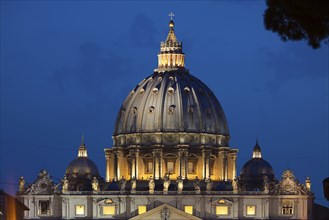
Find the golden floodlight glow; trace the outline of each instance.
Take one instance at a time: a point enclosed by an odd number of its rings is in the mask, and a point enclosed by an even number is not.
[[[103,206],[103,214],[106,215],[115,215],[115,206]]]
[[[76,215],[84,215],[85,213],[85,206],[83,205],[76,205],[75,207]]]
[[[216,215],[228,215],[228,206],[216,206]]]
[[[220,204],[225,204],[225,200],[223,199],[221,199],[217,202]]]
[[[249,206],[248,204],[247,209],[247,215],[255,215],[256,213],[256,207],[254,206]]]
[[[138,215],[142,214],[146,212],[146,206],[138,206]]]
[[[193,206],[184,206],[184,211],[189,214],[193,215]]]

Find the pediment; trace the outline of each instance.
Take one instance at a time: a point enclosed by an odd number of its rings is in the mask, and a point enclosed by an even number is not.
[[[232,205],[233,203],[233,202],[225,198],[217,198],[213,199],[210,203],[214,205],[220,204],[225,205],[223,204],[228,205]]]
[[[307,195],[308,193],[304,185],[299,183],[298,181],[293,174],[291,170],[286,170],[283,172],[282,179],[278,184],[277,184],[272,192],[272,194],[289,195]]]
[[[194,216],[176,208],[171,206],[167,204],[163,204],[144,213],[140,215],[139,215],[129,219],[132,220],[142,220],[147,219],[152,220],[156,219],[167,220],[200,220],[202,219],[195,216]]]

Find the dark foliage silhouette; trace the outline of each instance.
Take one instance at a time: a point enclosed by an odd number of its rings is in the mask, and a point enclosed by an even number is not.
[[[329,0],[266,0],[268,8],[267,8],[264,14],[264,24],[266,29],[278,34],[283,41],[291,40],[293,41],[306,40],[311,47],[315,49],[320,47],[323,40],[328,44],[329,30]]]

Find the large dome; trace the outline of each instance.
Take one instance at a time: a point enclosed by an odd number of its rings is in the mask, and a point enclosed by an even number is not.
[[[153,74],[142,81],[131,91],[123,103],[117,116],[113,138],[114,142],[114,146],[124,147],[130,145],[170,144],[169,142],[174,143],[194,145],[228,146],[229,134],[228,126],[224,112],[219,102],[213,93],[202,81],[190,74],[188,70],[184,67],[185,60],[185,56],[182,50],[182,43],[177,40],[173,30],[174,24],[172,20],[169,24],[170,29],[166,41],[161,42],[160,51],[158,55],[158,69],[155,69]]]
[[[229,132],[225,115],[223,109],[212,91],[201,81],[184,70],[176,70],[165,72],[156,72],[138,84],[130,93],[124,102],[118,114],[116,122],[114,135],[134,133],[163,132],[183,132],[208,133],[225,135],[229,135]]]

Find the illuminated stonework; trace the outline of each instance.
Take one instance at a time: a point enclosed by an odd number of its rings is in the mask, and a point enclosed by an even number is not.
[[[213,219],[311,219],[313,195],[311,191],[311,180],[307,178],[304,185],[299,183],[290,170],[284,171],[281,182],[276,179],[271,165],[263,159],[262,152],[257,140],[251,159],[245,163],[239,176],[236,165],[238,149],[231,148],[229,144],[230,136],[225,114],[217,98],[208,87],[185,68],[184,61],[185,56],[182,50],[182,43],[177,40],[174,31],[174,23],[171,18],[167,39],[161,43],[158,58],[158,67],[151,76],[145,78],[129,93],[118,112],[114,130],[112,147],[104,149],[106,162],[105,181],[99,174],[97,166],[88,156],[84,138],[78,149],[78,157],[68,164],[64,177],[55,184],[48,172],[42,169],[35,182],[28,184],[22,176],[19,180],[19,197],[30,210],[24,213],[24,219],[128,219],[132,220],[153,219],[175,219],[190,220]]]
[[[172,20],[168,23],[170,28],[166,41],[162,42],[161,41],[160,50],[160,54],[158,54],[158,69],[177,68],[182,68],[185,66],[184,61],[185,56],[182,50],[182,42],[179,42],[176,37],[174,31],[174,22]]]

